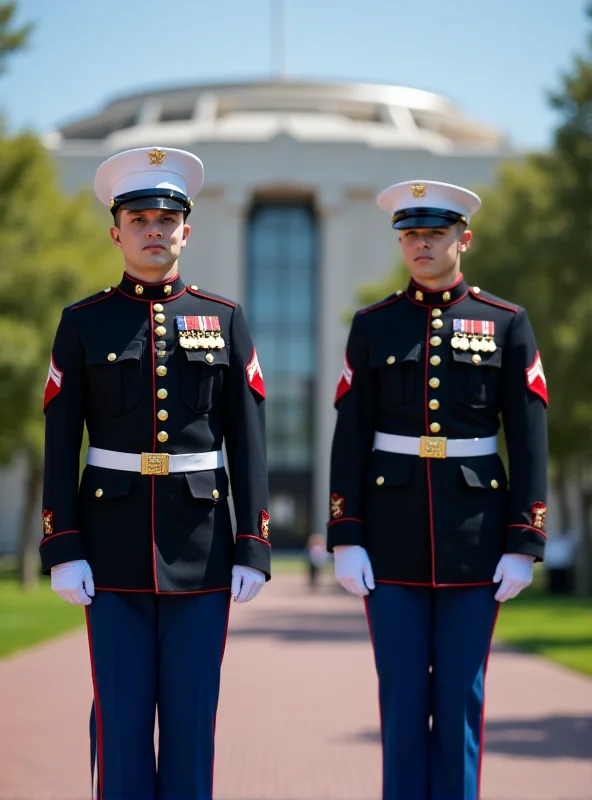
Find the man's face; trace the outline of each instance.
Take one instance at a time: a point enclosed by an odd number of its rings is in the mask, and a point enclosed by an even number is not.
[[[462,229],[461,225],[454,225],[449,227],[437,228],[424,228],[404,229],[400,231],[399,241],[405,263],[414,278],[421,283],[430,282],[453,276],[458,269],[460,256],[470,245],[472,235],[470,231]]]
[[[153,209],[134,211],[122,209],[119,214],[119,226],[113,226],[110,230],[111,238],[115,245],[121,249],[127,265],[148,275],[153,272],[161,272],[173,266],[178,259],[182,248],[186,245],[191,227],[185,223],[182,212],[164,209]]]

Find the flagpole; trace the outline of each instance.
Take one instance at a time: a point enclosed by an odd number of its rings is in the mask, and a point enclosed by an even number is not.
[[[285,0],[270,0],[271,10],[271,39],[272,61],[272,77],[276,80],[282,80],[285,76]]]

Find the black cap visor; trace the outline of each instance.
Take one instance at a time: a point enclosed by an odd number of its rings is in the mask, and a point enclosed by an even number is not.
[[[399,210],[394,213],[392,219],[392,227],[396,229],[435,228],[443,228],[452,226],[458,222],[462,222],[466,224],[466,217],[456,212],[444,209],[425,207],[418,207]]]
[[[172,190],[160,190],[157,195],[152,189],[134,192],[126,193],[114,198],[111,208],[113,216],[120,209],[131,211],[135,211],[153,209],[165,209],[179,211],[189,214],[192,207],[192,203],[186,196],[179,192]]]

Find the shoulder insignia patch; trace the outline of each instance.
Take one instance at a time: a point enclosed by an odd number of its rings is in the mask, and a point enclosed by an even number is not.
[[[49,369],[45,387],[43,410],[45,411],[49,403],[60,393],[63,376],[63,372],[58,369],[54,361],[53,354],[51,356]]]
[[[344,363],[336,391],[334,402],[334,406],[336,407],[339,401],[351,388],[354,372],[349,363],[346,352],[344,359]]]
[[[542,399],[546,407],[548,404],[548,394],[546,380],[539,351],[537,351],[531,365],[525,370],[526,376],[527,388]]]
[[[251,359],[246,366],[246,371],[247,381],[249,385],[259,396],[265,399],[266,395],[262,372],[255,349],[253,347]]]

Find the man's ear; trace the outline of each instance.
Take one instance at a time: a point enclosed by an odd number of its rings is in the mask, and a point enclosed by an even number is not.
[[[183,234],[181,243],[181,247],[185,247],[185,246],[187,242],[191,231],[191,227],[189,224],[185,223],[183,227]]]
[[[459,248],[460,252],[465,252],[470,246],[472,239],[472,231],[468,230],[464,230],[459,238]]]
[[[110,229],[110,234],[113,244],[119,248],[121,248],[120,229],[116,226],[112,226]]]

